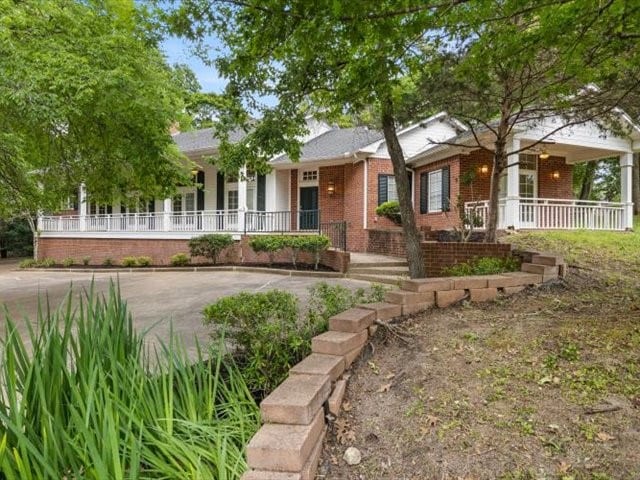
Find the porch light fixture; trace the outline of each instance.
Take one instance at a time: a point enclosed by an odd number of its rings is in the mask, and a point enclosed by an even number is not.
[[[489,170],[489,169],[488,165],[484,164],[480,167],[480,173],[484,175],[488,174]]]
[[[199,173],[200,169],[196,167],[195,167],[191,169],[191,172],[192,176],[196,176]]]
[[[543,149],[539,155],[539,159],[543,160],[547,160],[550,156],[550,155],[546,149]]]
[[[551,175],[552,179],[557,180],[561,179],[560,178],[560,173],[557,169],[556,171],[553,171]]]
[[[334,181],[329,181],[328,184],[327,188],[327,192],[329,195],[333,195],[335,192],[335,185]]]

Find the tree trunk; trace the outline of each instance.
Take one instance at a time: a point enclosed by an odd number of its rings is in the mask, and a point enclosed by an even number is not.
[[[597,161],[591,161],[586,164],[579,195],[579,200],[589,200],[592,190],[598,163]]]
[[[500,177],[506,166],[507,162],[507,153],[505,147],[507,138],[501,137],[496,139],[495,144],[495,148],[490,186],[488,216],[484,241],[487,243],[495,243],[497,239],[497,232],[499,208],[499,189]]]
[[[633,210],[635,215],[640,215],[640,153],[635,153],[634,158],[632,173],[632,200],[634,203]]]
[[[38,260],[39,237],[39,233],[37,230],[37,219],[35,222],[31,215],[27,215],[26,219],[29,226],[32,232],[33,236],[33,259]]]
[[[403,151],[397,136],[393,107],[393,101],[387,93],[382,99],[382,105],[381,120],[384,136],[393,167],[402,221],[403,232],[406,245],[407,259],[411,278],[422,278],[426,276],[423,254],[420,243],[420,235],[416,224],[414,211],[411,199],[411,188],[407,174]]]

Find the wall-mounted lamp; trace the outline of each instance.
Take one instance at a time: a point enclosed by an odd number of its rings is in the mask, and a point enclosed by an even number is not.
[[[334,181],[329,181],[328,184],[327,188],[327,192],[329,195],[333,195],[334,194],[336,190]]]
[[[485,175],[488,174],[489,170],[489,166],[485,164],[483,164],[480,168],[479,170],[481,174]]]
[[[193,167],[191,170],[191,172],[192,176],[196,176],[200,170],[198,167]]]
[[[551,175],[552,179],[557,180],[561,179],[560,178],[560,172],[556,170],[557,171],[553,171]]]
[[[550,155],[546,149],[543,149],[539,155],[539,158],[542,160],[547,160],[550,156]]]

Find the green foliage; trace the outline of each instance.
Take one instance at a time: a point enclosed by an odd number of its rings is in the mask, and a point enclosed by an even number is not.
[[[479,257],[466,262],[460,263],[444,269],[444,274],[451,276],[485,275],[516,271],[521,267],[517,259],[512,257],[503,258],[493,257]]]
[[[67,268],[72,266],[75,264],[75,260],[69,256],[62,261],[62,266]]]
[[[170,257],[170,264],[173,266],[185,266],[189,264],[190,262],[190,258],[187,254],[183,253],[178,253]]]
[[[82,259],[82,263],[84,266],[88,266],[90,263],[91,259],[92,258],[88,256],[84,256]]]
[[[148,256],[140,256],[136,258],[136,265],[140,267],[147,267],[151,265],[152,263],[152,258]]]
[[[19,264],[19,268],[32,268],[37,266],[38,261],[32,258],[28,259],[22,260]]]
[[[124,267],[133,267],[137,266],[137,261],[136,257],[130,256],[123,257],[121,261],[121,265]],[[102,264],[106,265],[106,262]]]
[[[265,235],[267,236],[258,235],[256,236],[252,236],[249,241],[249,246],[257,253],[267,252],[269,259],[270,266],[274,263],[274,257],[277,252],[283,250],[286,246],[287,238],[280,235]]]
[[[322,282],[311,288],[306,316],[301,317],[297,298],[291,293],[278,290],[255,293],[244,292],[231,296],[222,298],[204,309],[205,323],[215,325],[216,336],[221,334],[233,344],[235,358],[242,371],[249,388],[259,396],[266,395],[285,379],[290,368],[301,360],[311,352],[311,338],[327,329],[329,317],[360,303],[380,302],[384,297],[385,288],[375,285],[368,291],[360,289],[353,292],[346,288],[338,285],[332,285]]]
[[[234,243],[232,236],[228,234],[207,234],[190,239],[188,244],[190,251],[191,257],[204,257],[216,264],[220,253],[226,248],[230,246]]]
[[[114,261],[112,258],[108,257],[104,259],[102,263],[103,266],[109,267],[114,265]]]
[[[107,1],[43,0],[35,2],[19,2],[0,0],[2,23],[0,30],[0,57],[2,61],[0,86],[0,217],[33,214],[39,209],[50,211],[59,210],[69,195],[83,181],[94,200],[111,201],[134,190],[147,197],[165,195],[189,175],[179,161],[181,157],[169,134],[169,126],[183,117],[183,94],[158,47],[159,39],[145,13],[144,7],[130,0],[119,2]]]
[[[0,248],[6,248],[9,256],[20,257],[33,256],[33,234],[28,223],[25,219],[14,219],[6,222],[0,221]]]
[[[323,235],[314,235],[312,236],[302,237],[304,240],[301,249],[312,254],[314,258],[314,267],[317,271],[320,260],[322,253],[328,249],[331,244],[330,240],[327,236]]]
[[[297,263],[300,252],[302,251],[305,244],[304,236],[286,236],[284,241],[284,245],[290,249],[291,257],[291,261],[294,268],[297,268]]]
[[[36,322],[30,324],[26,339],[22,335],[23,329],[7,318],[7,328],[0,342],[2,355],[0,379],[5,395],[0,396],[0,468],[3,478],[55,480],[65,478],[133,479],[138,478],[224,479],[239,478],[245,469],[244,447],[260,425],[258,409],[237,368],[220,356],[205,359],[198,348],[193,362],[177,338],[171,335],[169,341],[150,353],[144,337],[137,332],[126,306],[113,284],[106,298],[101,298],[90,289],[83,295],[78,309],[71,303],[75,295],[69,294],[66,304],[56,311],[43,308]]]
[[[399,203],[396,201],[388,201],[383,203],[376,208],[376,215],[382,216],[391,220],[397,225],[401,225],[401,216]]]
[[[36,265],[36,267],[41,268],[49,268],[54,267],[56,263],[54,259],[50,258],[46,258],[39,260]]]

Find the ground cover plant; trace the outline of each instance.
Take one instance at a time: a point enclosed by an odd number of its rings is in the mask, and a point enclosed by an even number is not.
[[[7,327],[0,343],[2,355],[0,378],[4,393],[0,398],[0,479],[154,479],[238,479],[245,469],[244,446],[260,425],[257,407],[236,367],[218,357],[207,360],[200,353],[194,364],[175,339],[152,352],[146,347],[144,336],[134,331],[131,317],[116,288],[112,287],[106,298],[100,298],[90,290],[79,305],[72,305],[71,297],[60,310],[52,311],[44,304],[36,323],[30,325],[30,339],[19,338],[15,323],[7,317]]]
[[[520,269],[520,263],[516,258],[510,257],[506,258],[490,257],[478,257],[465,262],[460,263],[444,269],[443,274],[449,276],[486,275],[517,271]]]
[[[327,330],[330,317],[355,305],[382,301],[386,289],[375,285],[370,290],[360,289],[353,291],[339,285],[330,285],[322,281],[311,288],[309,301],[306,309],[300,305],[296,296],[292,293],[279,290],[253,293],[245,292],[222,298],[204,309],[204,322],[215,327],[213,349],[216,353],[221,346],[219,339],[221,335],[229,340],[234,361],[241,367],[245,381],[258,400],[264,397],[285,379],[290,368],[311,353],[311,338]]]
[[[640,345],[640,233],[578,232],[530,232],[511,235],[507,239],[521,248],[565,253],[570,265],[566,283],[542,287],[486,304],[467,304],[417,315],[403,324],[412,341],[408,345],[380,334],[374,338],[375,354],[363,357],[352,375],[347,394],[347,407],[332,427],[329,443],[321,463],[321,475],[348,480],[362,478],[548,480],[621,480],[640,478]],[[364,461],[356,467],[348,467],[341,458],[348,445],[361,449]]]

